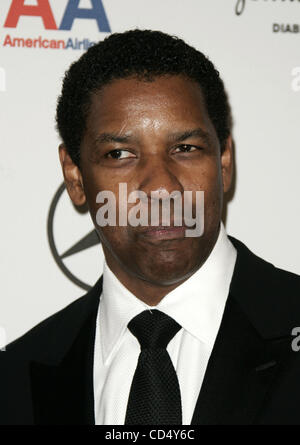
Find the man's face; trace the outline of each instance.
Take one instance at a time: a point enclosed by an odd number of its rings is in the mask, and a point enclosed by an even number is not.
[[[80,179],[93,221],[101,239],[107,262],[113,270],[114,264],[133,276],[157,285],[167,285],[182,281],[196,271],[207,258],[218,236],[222,207],[223,188],[229,189],[231,172],[231,152],[229,139],[222,157],[216,132],[208,115],[200,87],[192,81],[180,76],[156,77],[152,82],[131,78],[112,81],[93,96],[91,108],[86,123],[86,130],[81,147],[81,158]],[[151,192],[169,193],[189,191],[193,192],[193,214],[195,217],[195,191],[204,191],[204,233],[199,237],[185,237],[183,228],[160,230],[156,227],[111,226],[99,227],[96,221],[96,212],[102,204],[96,203],[96,197],[99,192],[106,190],[112,191],[115,195],[118,209],[119,199],[119,183],[127,183],[127,193],[137,190],[144,191],[150,200]],[[175,207],[171,206],[171,227]],[[128,204],[128,210],[136,204]]]

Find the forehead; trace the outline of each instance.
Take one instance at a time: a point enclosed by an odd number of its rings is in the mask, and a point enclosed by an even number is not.
[[[93,132],[101,129],[121,131],[125,129],[135,131],[148,127],[159,129],[163,132],[163,128],[173,126],[183,126],[200,125],[213,132],[214,128],[209,117],[200,85],[193,81],[182,76],[163,76],[157,77],[150,81],[133,78],[119,79],[111,82],[92,95],[91,106],[87,121],[87,130]]]

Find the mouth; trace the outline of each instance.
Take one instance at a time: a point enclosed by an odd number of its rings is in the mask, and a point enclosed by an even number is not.
[[[176,227],[168,226],[158,226],[154,227],[148,227],[140,231],[139,235],[149,241],[156,242],[154,241],[172,240],[185,239],[185,232],[187,228],[186,226],[180,226]]]

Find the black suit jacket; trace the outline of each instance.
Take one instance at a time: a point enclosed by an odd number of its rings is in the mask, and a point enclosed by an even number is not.
[[[300,354],[292,350],[292,329],[300,325],[300,276],[279,269],[254,255],[239,241],[230,237],[238,253],[229,294],[221,324],[205,375],[191,424],[205,425],[240,424],[300,424]],[[9,345],[6,352],[0,352],[0,424],[53,424],[94,424],[93,375],[93,353],[97,310],[102,286],[102,276],[94,287],[84,296],[38,325],[22,337]]]

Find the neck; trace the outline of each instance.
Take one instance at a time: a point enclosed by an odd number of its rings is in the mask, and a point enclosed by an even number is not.
[[[133,274],[126,271],[114,257],[107,250],[103,245],[103,248],[106,262],[108,266],[122,284],[134,295],[146,304],[150,306],[156,306],[164,297],[166,295],[178,286],[188,279],[190,275],[179,280],[174,283],[165,285],[151,282],[144,280]]]
[[[106,262],[110,269],[121,283],[136,297],[145,303],[150,306],[155,306],[170,292],[183,283],[197,271],[204,263],[212,250],[213,245],[208,249],[201,263],[196,265],[195,268],[174,282],[170,283],[159,283],[143,279],[133,272],[129,270],[121,264],[107,248],[103,243],[102,245]]]

